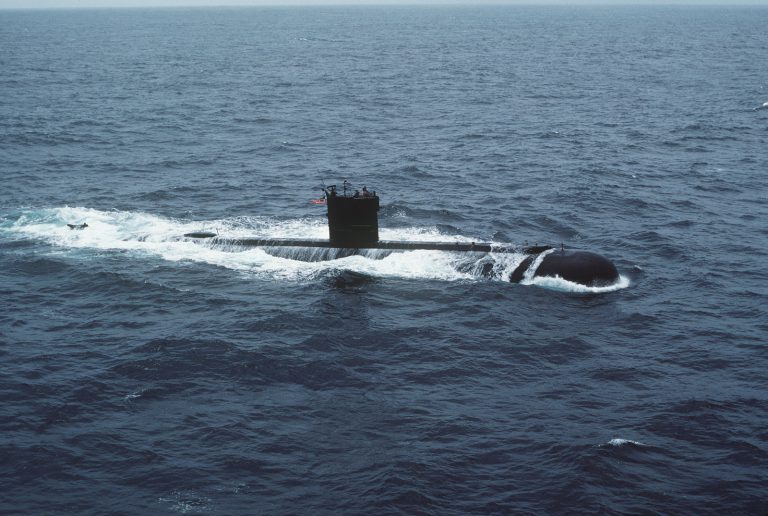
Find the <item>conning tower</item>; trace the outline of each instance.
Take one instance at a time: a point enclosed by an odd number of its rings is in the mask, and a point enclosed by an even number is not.
[[[358,248],[375,247],[379,240],[378,224],[379,198],[375,192],[369,192],[364,186],[362,192],[356,192],[350,196],[346,194],[346,180],[343,194],[337,194],[335,185],[326,188],[327,212],[330,242],[333,247],[346,248]]]

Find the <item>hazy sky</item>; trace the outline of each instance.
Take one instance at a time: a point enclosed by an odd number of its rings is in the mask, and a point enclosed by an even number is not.
[[[679,4],[768,5],[768,0],[610,0],[0,0],[0,9],[7,8],[76,8],[101,7],[192,6],[235,5],[331,5],[335,4],[352,5],[440,4],[577,4],[666,4],[675,3]]]
[[[7,8],[74,8],[107,7],[187,6],[244,5],[330,5],[336,4],[353,5],[440,4],[581,4],[667,4],[674,3],[678,4],[735,5],[761,5],[768,6],[768,0],[605,0],[0,0],[0,9]]]

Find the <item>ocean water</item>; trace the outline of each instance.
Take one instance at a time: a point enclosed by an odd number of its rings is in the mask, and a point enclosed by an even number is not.
[[[201,9],[0,11],[0,512],[6,514],[561,514],[584,513],[763,514],[768,510],[768,319],[766,311],[768,247],[768,9],[697,7],[378,7]],[[381,222],[383,238],[547,244],[596,251],[614,260],[623,279],[613,289],[586,289],[558,280],[529,280],[520,285],[478,274],[479,265],[493,259],[507,274],[523,257],[419,251],[306,262],[256,249],[219,248],[179,238],[186,231],[203,230],[235,235],[326,238],[324,208],[309,203],[322,185],[344,180],[376,189],[382,200]],[[74,232],[65,225],[84,222],[90,227]]]

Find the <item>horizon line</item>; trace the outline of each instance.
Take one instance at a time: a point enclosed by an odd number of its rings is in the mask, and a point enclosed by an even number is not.
[[[91,5],[44,5],[4,6],[0,4],[0,10],[26,11],[35,10],[141,9],[220,8],[287,7],[434,7],[512,6],[527,7],[612,7],[681,6],[690,7],[768,7],[762,0],[739,0],[735,3],[724,0],[674,0],[670,1],[654,0],[579,0],[575,2],[566,0],[547,0],[541,1],[519,0],[440,0],[433,2],[422,0],[376,0],[371,3],[359,0],[282,0],[268,0],[252,2],[245,1],[237,2],[211,2],[165,3],[161,1],[154,5],[137,3],[126,0],[122,4],[114,2],[101,3],[97,0]]]

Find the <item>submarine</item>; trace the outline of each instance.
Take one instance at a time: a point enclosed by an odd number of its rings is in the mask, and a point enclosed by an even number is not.
[[[378,213],[380,209],[380,199],[376,192],[363,187],[362,192],[349,188],[349,183],[345,180],[341,192],[335,184],[323,188],[323,198],[311,202],[327,205],[329,239],[279,239],[255,237],[241,238],[227,238],[212,232],[202,231],[183,234],[186,239],[204,240],[217,245],[274,248],[326,248],[346,251],[334,256],[337,258],[357,253],[361,250],[374,249],[395,251],[400,250],[432,250],[456,252],[498,253],[521,253],[528,256],[510,274],[510,282],[518,283],[527,278],[538,277],[556,277],[588,287],[602,287],[614,285],[619,279],[618,270],[610,260],[596,253],[548,246],[525,246],[521,247],[480,242],[401,241],[381,240],[379,236]],[[494,276],[493,264],[486,264],[482,271],[485,276]]]

